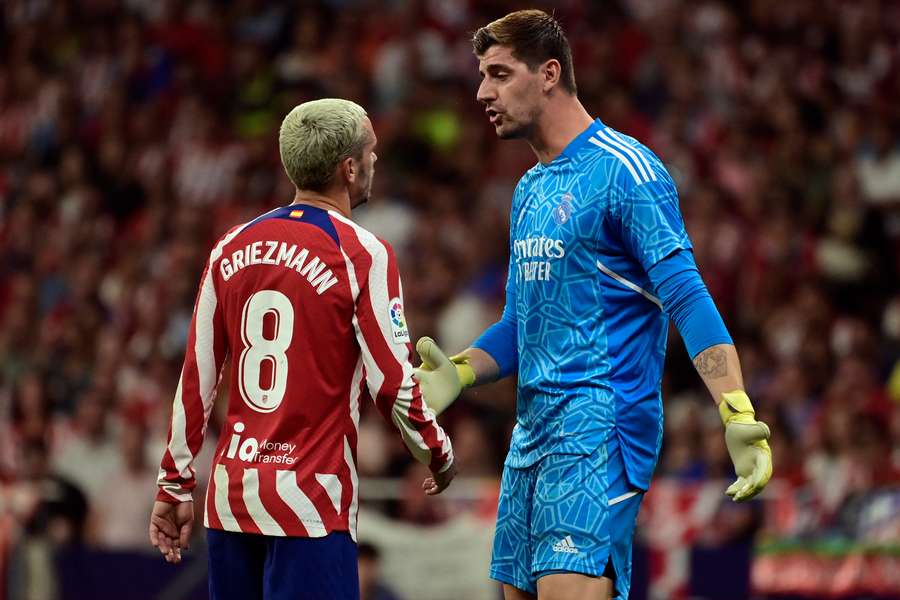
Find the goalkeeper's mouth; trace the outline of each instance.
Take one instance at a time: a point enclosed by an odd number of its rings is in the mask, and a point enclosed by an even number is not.
[[[502,114],[493,109],[488,108],[485,112],[488,116],[491,124],[496,124],[502,118]]]

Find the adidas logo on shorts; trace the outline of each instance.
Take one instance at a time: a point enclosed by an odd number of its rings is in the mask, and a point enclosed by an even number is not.
[[[575,545],[570,535],[566,537],[557,542],[553,544],[552,548],[554,552],[559,552],[576,554],[580,553],[578,549]]]

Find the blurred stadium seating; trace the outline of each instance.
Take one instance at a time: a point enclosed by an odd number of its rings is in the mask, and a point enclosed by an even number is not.
[[[182,569],[166,568],[144,540],[156,473],[196,287],[210,245],[230,226],[293,198],[280,167],[276,132],[282,116],[298,102],[327,95],[354,99],[367,107],[380,140],[374,198],[357,220],[394,244],[399,256],[412,335],[432,334],[450,350],[462,349],[500,312],[505,274],[508,208],[515,179],[535,161],[525,143],[498,142],[474,99],[478,76],[468,39],[473,29],[523,4],[498,0],[319,1],[6,0],[0,4],[0,569],[0,598],[39,600],[78,598],[204,598],[202,539]],[[721,501],[730,466],[716,415],[674,329],[664,385],[667,415],[664,453],[642,513],[635,586],[637,598],[898,598],[900,588],[900,3],[889,0],[608,1],[562,0],[529,4],[556,10],[573,45],[580,98],[594,115],[647,143],[674,172],[698,263],[740,350],[748,390],[774,433],[775,478],[761,500],[741,507]],[[364,411],[359,452],[365,507],[360,534],[380,548],[380,598],[423,599],[497,597],[482,557],[487,556],[500,469],[514,417],[514,385],[508,381],[472,392],[445,415],[465,478],[445,500],[425,500],[416,489],[421,472],[373,410]],[[406,527],[429,537],[431,552],[411,548]],[[459,557],[452,568],[427,560],[443,553]]]

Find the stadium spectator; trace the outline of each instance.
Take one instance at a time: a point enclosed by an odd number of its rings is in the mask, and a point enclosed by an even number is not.
[[[398,600],[398,598],[382,580],[380,570],[380,553],[376,546],[365,542],[359,544],[358,551],[360,587],[360,600]]]
[[[513,2],[230,2],[43,2],[10,0],[0,7],[0,478],[13,483],[25,477],[21,452],[28,441],[43,440],[54,463],[69,444],[120,454],[124,415],[139,405],[153,445],[163,440],[199,273],[212,244],[230,226],[290,200],[293,192],[276,155],[277,117],[305,99],[345,96],[369,107],[382,150],[372,204],[358,215],[359,222],[389,240],[397,251],[412,336],[461,337],[465,343],[500,313],[505,272],[508,203],[516,177],[533,164],[533,154],[516,144],[498,144],[474,98],[476,63],[467,38],[476,27],[520,6]],[[833,526],[838,508],[857,491],[900,482],[900,196],[897,180],[900,128],[900,4],[891,1],[749,2],[535,1],[536,7],[555,8],[574,49],[580,96],[593,115],[652,146],[676,178],[697,262],[741,353],[746,384],[763,419],[774,425],[775,481],[812,499],[789,506],[775,523],[799,535]],[[690,433],[676,431],[685,411],[710,411],[682,345],[672,332],[664,389],[667,400],[666,444],[657,474],[691,480],[723,473],[721,452],[711,451],[721,426],[711,417]],[[448,431],[474,417],[486,427],[491,452],[468,457],[477,472],[498,476],[514,409],[512,386],[500,384],[447,411]],[[409,462],[384,424],[364,413],[361,420],[379,449],[360,470],[371,476],[404,476]],[[99,398],[106,432],[92,439],[83,425]],[[857,473],[857,465],[877,453],[884,470]],[[212,434],[222,419],[213,413]]]

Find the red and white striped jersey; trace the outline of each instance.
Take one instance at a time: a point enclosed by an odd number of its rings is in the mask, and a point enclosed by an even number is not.
[[[338,530],[356,534],[358,480],[355,466],[360,402],[370,396],[383,417],[397,428],[411,454],[435,473],[448,468],[452,459],[451,443],[423,401],[410,364],[411,345],[403,313],[401,284],[394,254],[389,244],[335,212],[296,203],[274,210],[228,232],[214,247],[203,275],[188,338],[186,356],[176,393],[167,449],[161,462],[158,499],[169,502],[189,501],[195,484],[193,462],[200,449],[224,360],[232,356],[229,407],[212,466],[206,501],[205,524],[210,528],[269,535],[319,537]]]

